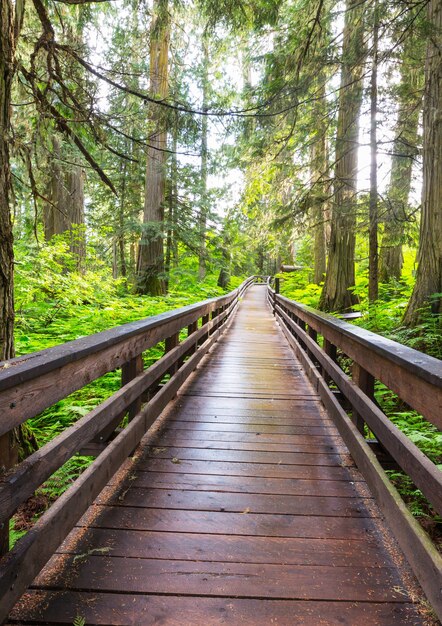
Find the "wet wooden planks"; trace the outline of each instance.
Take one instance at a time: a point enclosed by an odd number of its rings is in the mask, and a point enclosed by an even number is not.
[[[10,617],[14,623],[71,624],[77,616],[92,624],[168,624],[172,625],[265,624],[422,624],[402,578],[400,569],[385,545],[382,520],[365,484],[353,464],[331,420],[324,413],[317,396],[299,367],[266,307],[264,287],[250,288],[231,328],[171,406],[164,427],[121,484],[115,477],[57,552]]]

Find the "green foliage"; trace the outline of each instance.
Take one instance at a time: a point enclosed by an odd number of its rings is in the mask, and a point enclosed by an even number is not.
[[[289,273],[278,274],[281,280],[281,292],[284,296],[317,309],[322,288],[322,286],[309,282],[309,270],[305,269]]]
[[[41,350],[116,326],[220,295],[225,292],[217,286],[217,272],[209,273],[203,282],[197,280],[197,258],[189,255],[171,274],[171,291],[164,297],[135,296],[129,293],[126,281],[113,279],[110,270],[91,253],[92,262],[81,272],[76,271],[76,264],[65,237],[53,237],[50,243],[38,246],[18,242],[16,249],[17,268],[15,285],[17,306],[16,345],[18,355]],[[25,426],[41,447],[65,430],[115,392],[121,386],[121,371],[116,370],[103,376],[58,402],[27,422]],[[48,479],[36,493],[37,504],[34,500],[11,524],[11,542],[15,543],[44,509],[71,485],[94,459],[78,455],[73,457]],[[146,368],[163,355],[165,346],[161,343],[143,353]],[[236,288],[244,279],[233,276],[228,289]]]
[[[15,287],[16,291],[16,350],[18,355],[36,351],[101,331],[119,325],[147,317],[201,300],[220,295],[224,292],[216,285],[217,273],[208,274],[204,282],[196,281],[195,258],[183,263],[171,273],[170,293],[162,297],[151,297],[137,296],[130,294],[125,279],[113,279],[109,268],[95,256],[83,273],[69,270],[74,264],[74,259],[63,236],[52,238],[50,243],[39,247],[19,242],[16,247],[16,260],[17,266]]]

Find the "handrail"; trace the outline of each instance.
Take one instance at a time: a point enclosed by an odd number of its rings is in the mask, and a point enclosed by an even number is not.
[[[373,376],[378,379],[414,408],[440,428],[442,428],[442,364],[440,360],[377,334],[349,323],[300,303],[295,303],[278,293],[277,301],[286,305],[303,321],[339,348],[349,357],[358,363]],[[416,393],[416,385],[424,385],[431,395]]]
[[[21,463],[13,467],[0,477],[0,519],[3,546],[7,541],[8,521],[20,504],[71,457],[86,446],[94,448],[97,458],[63,495],[46,511],[29,532],[0,560],[0,623],[5,619],[14,604],[117,470],[138,445],[141,439],[209,349],[227,327],[232,319],[241,297],[256,278],[251,276],[236,289],[225,295],[121,326],[58,346],[0,364],[0,408],[2,415],[0,427],[0,450],[7,450],[12,430],[59,400],[110,371],[122,368],[122,387],[98,406]],[[142,352],[165,340],[165,354],[145,371],[143,365]],[[120,431],[115,430],[127,413],[129,420],[128,425]],[[187,337],[180,342],[180,331],[187,327]],[[167,373],[171,376],[164,385],[159,384]]]
[[[137,321],[129,323],[57,346],[0,363],[0,409],[2,416],[0,431],[1,435],[29,419],[67,395],[81,388],[107,372],[122,366],[136,355],[164,340],[163,330],[166,325],[171,335],[191,323],[195,318],[199,318],[225,305],[235,296],[239,297],[255,277],[250,277],[229,294],[204,301]],[[37,379],[49,384],[45,394],[33,389],[32,384]],[[64,381],[62,387],[55,385],[56,380]],[[27,381],[31,382],[29,388],[23,387]],[[43,375],[49,376],[43,381]]]
[[[300,359],[336,424],[355,461],[358,465],[391,526],[400,545],[436,612],[442,617],[442,558],[429,538],[407,508],[385,473],[365,438],[365,424],[376,437],[380,458],[387,456],[399,465],[432,504],[436,511],[442,515],[442,472],[388,418],[376,403],[374,396],[374,386],[376,378],[436,426],[442,428],[442,362],[434,358],[280,295],[268,286],[268,301],[286,337]],[[353,362],[351,377],[342,370],[337,360],[338,349]],[[329,386],[332,380],[338,388],[342,399],[341,405]],[[323,346],[318,342],[321,335]],[[347,413],[350,409],[351,419]]]

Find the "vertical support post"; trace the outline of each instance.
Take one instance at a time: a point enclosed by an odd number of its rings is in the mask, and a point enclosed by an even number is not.
[[[0,476],[15,465],[18,461],[18,448],[15,442],[14,433],[15,432],[11,431],[0,436]],[[0,557],[6,554],[9,550],[9,519],[5,519],[0,525]]]
[[[276,277],[275,280],[275,286],[273,300],[273,315],[276,316],[276,306],[277,296],[280,292],[280,278]]]
[[[209,314],[202,316],[202,326],[203,326],[209,322],[210,318],[210,314]],[[202,337],[200,341],[200,345],[206,341],[209,336],[209,331],[202,336]]]
[[[179,332],[172,334],[171,336],[166,338],[165,343],[165,354],[170,351],[177,346],[178,346],[179,342]],[[172,377],[174,375],[178,368],[178,363],[174,363],[168,371],[168,372]]]
[[[374,377],[357,363],[354,361],[352,368],[352,380],[370,399],[374,400]],[[365,422],[358,412],[353,407],[352,412],[352,420],[360,433],[364,435],[364,428]]]
[[[126,410],[125,410],[119,415],[99,433],[94,437],[93,442],[102,444],[108,442],[115,430],[123,419],[126,413],[128,414],[129,421],[133,419],[141,409],[142,402],[146,395],[144,394],[132,402]],[[129,383],[134,378],[143,371],[144,367],[142,354],[139,354],[122,365],[121,372],[121,385],[122,387]]]
[[[325,353],[331,358],[333,362],[337,362],[337,350],[336,346],[329,341],[329,340],[324,337],[324,344],[323,348]],[[324,379],[327,384],[331,381],[331,378],[323,367],[322,374]]]
[[[198,327],[198,322],[196,321],[194,322],[193,322],[188,326],[187,331],[188,337],[190,336],[197,331]],[[197,348],[196,343],[195,341],[195,343],[189,350],[187,354],[190,355],[195,353]]]
[[[219,313],[219,309],[215,309],[212,311],[211,318],[213,320],[217,317]],[[209,334],[213,334],[217,328],[219,326],[216,324],[214,324],[209,332]]]
[[[294,316],[294,320],[301,330],[306,331],[306,323],[295,314]],[[298,341],[304,351],[305,350],[309,354],[306,348],[305,342],[300,338],[298,338]]]
[[[143,372],[144,366],[142,354],[140,354],[122,365],[121,380],[121,386],[123,387],[127,384],[134,378]],[[141,396],[128,406],[128,418],[130,422],[140,411],[142,402]]]
[[[315,343],[317,343],[317,331],[309,325],[308,328],[308,335],[312,338]],[[309,350],[308,349],[308,354],[312,361],[317,365],[318,365],[317,359],[315,357],[313,353]]]

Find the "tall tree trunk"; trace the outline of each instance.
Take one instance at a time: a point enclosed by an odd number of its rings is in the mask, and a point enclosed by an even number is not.
[[[315,93],[316,101],[313,116],[317,130],[315,138],[311,146],[311,212],[313,224],[314,252],[314,275],[313,280],[315,284],[320,284],[324,279],[326,268],[326,217],[325,212],[327,207],[326,190],[326,177],[328,168],[327,157],[327,142],[324,104],[325,94],[325,76],[321,75],[318,81],[318,88]]]
[[[20,33],[24,10],[24,1],[18,0],[14,3],[10,0],[1,0],[0,5],[0,362],[15,357],[14,342],[14,263],[13,238],[10,203],[12,193],[10,155],[11,127],[11,103],[12,83],[16,67],[16,44]],[[0,436],[0,473],[14,465],[17,461],[21,450],[28,450],[30,445],[35,450],[35,439],[26,435],[28,430],[23,426]],[[9,522],[7,519],[0,529],[0,557],[9,550]]]
[[[68,211],[69,215],[70,243],[70,250],[76,260],[77,268],[80,272],[83,268],[86,255],[85,221],[84,212],[84,183],[85,173],[82,167],[76,166],[72,166],[67,176],[67,182],[69,202],[69,206]]]
[[[150,108],[150,117],[152,125],[152,131],[149,136],[149,146],[147,154],[146,179],[143,224],[143,232],[139,246],[137,264],[137,291],[142,294],[159,295],[165,293],[166,285],[164,278],[164,257],[163,242],[166,152],[167,142],[167,132],[165,126],[163,111],[161,105],[152,104]],[[163,99],[167,97],[168,91],[168,62],[170,31],[170,18],[168,10],[168,0],[154,0],[150,33],[150,94],[156,98]]]
[[[12,82],[15,71],[16,63],[15,51],[23,17],[24,5],[23,1],[2,0],[0,4],[0,361],[14,357],[14,298],[13,294],[14,276],[13,272],[14,264],[13,237],[10,206],[11,198],[11,169],[10,165],[11,117],[11,98]]]
[[[124,161],[123,166],[121,191],[120,200],[118,207],[117,239],[119,255],[119,269],[122,277],[126,277],[127,272],[124,231],[125,229],[124,216],[124,212],[126,200],[126,189],[128,172],[127,161]],[[126,141],[126,151],[129,151],[129,147]]]
[[[52,140],[53,146],[53,152],[50,167],[50,178],[48,186],[47,195],[50,202],[45,204],[43,214],[45,239],[48,241],[52,236],[70,232],[70,252],[76,257],[78,270],[82,269],[86,254],[84,203],[84,182],[85,172],[80,166],[70,165],[67,173],[60,164],[61,146],[59,139],[54,135]]]
[[[335,155],[334,196],[332,211],[329,254],[326,277],[320,300],[320,308],[329,311],[341,311],[350,308],[358,300],[349,290],[355,283],[355,269],[354,265],[357,193],[357,186],[359,118],[362,99],[363,85],[363,62],[365,55],[364,3],[357,0],[347,0],[343,40],[341,81]]]
[[[178,193],[178,179],[177,181],[178,172],[177,153],[178,143],[177,138],[178,132],[176,116],[175,117],[175,123],[173,126],[172,151],[170,173],[170,184],[168,208],[168,218],[166,242],[166,271],[167,289],[169,289],[170,277],[170,272],[173,259],[175,262],[176,232],[177,195]]]
[[[61,146],[59,139],[55,134],[52,138],[52,154],[50,164],[50,177],[47,192],[47,196],[50,202],[45,205],[43,214],[45,238],[48,241],[53,235],[62,234],[70,228],[70,221],[68,208],[69,204],[68,192],[65,184],[63,171],[60,164]]]
[[[199,279],[203,280],[206,274],[206,231],[208,211],[207,182],[208,146],[208,119],[206,115],[202,115],[201,122],[201,157],[200,180],[200,195],[199,228],[199,237],[200,241],[199,246]],[[208,106],[208,100],[209,78],[208,74],[209,66],[209,60],[208,39],[206,34],[204,34],[202,40],[203,57],[202,62],[202,90],[203,96],[202,107],[202,111],[206,113]]]
[[[178,233],[177,229],[178,215],[178,171],[177,148],[177,136],[178,132],[176,128],[174,138],[173,149],[171,175],[172,178],[171,183],[171,196],[173,203],[171,218],[171,264],[177,266],[179,261],[178,252]]]
[[[413,162],[417,154],[419,119],[422,101],[422,92],[423,72],[420,67],[410,67],[410,58],[414,58],[418,44],[415,37],[410,36],[406,41],[402,58],[400,87],[399,88],[398,117],[395,130],[395,138],[393,146],[393,153],[384,222],[384,230],[379,253],[379,280],[386,283],[392,278],[400,280],[403,262],[402,246],[404,238],[404,228],[407,218],[407,208],[411,185]]]
[[[370,118],[370,149],[371,153],[370,176],[369,213],[369,273],[368,298],[370,303],[374,303],[378,298],[378,193],[377,170],[377,113],[378,93],[377,84],[378,62],[378,47],[379,25],[378,5],[377,0],[375,0],[373,12],[374,16],[372,55],[372,68],[370,93],[371,111]]]
[[[423,170],[422,209],[419,246],[417,259],[418,263],[415,286],[403,320],[405,325],[412,326],[417,324],[422,314],[422,308],[431,301],[431,296],[437,294],[431,302],[431,309],[434,314],[442,313],[442,140],[442,6],[439,0],[430,0],[427,6],[427,16],[431,29],[428,39],[425,73],[425,81],[423,127]]]

